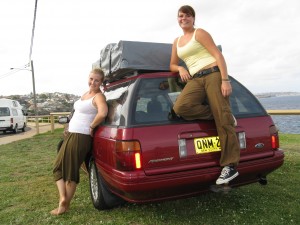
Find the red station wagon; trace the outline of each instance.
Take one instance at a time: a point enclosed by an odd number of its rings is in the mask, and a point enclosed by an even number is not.
[[[127,70],[122,69],[122,76],[109,77],[105,90],[109,111],[105,122],[97,128],[94,137],[92,155],[88,158],[89,164],[90,188],[93,205],[98,209],[107,209],[118,205],[125,201],[136,203],[142,203],[160,201],[193,196],[209,191],[212,184],[213,186],[221,171],[219,163],[220,153],[220,144],[214,121],[201,120],[187,121],[175,115],[172,110],[173,104],[184,86],[177,74],[166,71],[156,71],[136,69]],[[230,77],[233,90],[230,100],[233,113],[237,120],[236,133],[240,146],[241,158],[238,166],[239,176],[229,183],[232,187],[236,187],[256,182],[267,184],[267,175],[281,166],[284,161],[284,154],[279,148],[279,142],[278,131],[271,118],[253,94],[234,78]],[[164,61],[168,69],[169,57]],[[131,42],[122,43],[123,47]],[[168,45],[169,51],[172,45]],[[133,51],[139,51],[138,47]]]

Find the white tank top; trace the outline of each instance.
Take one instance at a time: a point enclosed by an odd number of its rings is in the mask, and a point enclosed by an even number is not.
[[[97,113],[98,112],[96,107],[94,106],[92,102],[96,95],[91,98],[86,100],[81,100],[81,98],[74,103],[74,108],[75,112],[74,113],[69,124],[69,132],[76,133],[86,134],[89,135],[90,133],[90,125],[91,123],[94,119]]]

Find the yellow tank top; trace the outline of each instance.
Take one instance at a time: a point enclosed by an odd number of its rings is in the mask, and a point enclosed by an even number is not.
[[[188,69],[191,76],[192,76],[200,70],[206,66],[215,62],[216,60],[207,50],[204,46],[199,43],[195,38],[196,30],[198,29],[195,29],[194,33],[190,41],[182,47],[179,47],[178,45],[180,38],[181,37],[178,38],[177,43],[177,51],[178,57],[184,61]]]

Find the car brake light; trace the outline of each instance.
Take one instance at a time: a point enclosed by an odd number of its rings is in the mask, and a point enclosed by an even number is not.
[[[279,147],[279,138],[277,134],[273,134],[271,137],[271,142],[273,150],[274,149],[278,149]]]
[[[141,157],[140,153],[135,153],[135,159],[136,169],[141,169]]]
[[[142,168],[141,152],[141,148],[139,142],[137,141],[117,141],[115,147],[116,151],[115,156],[116,169],[123,171],[131,171]]]
[[[279,147],[279,141],[278,130],[276,126],[271,126],[270,129],[271,141],[271,145],[273,149],[278,149]]]

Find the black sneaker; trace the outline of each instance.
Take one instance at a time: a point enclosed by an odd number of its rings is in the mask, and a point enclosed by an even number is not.
[[[222,170],[221,174],[217,180],[216,183],[218,185],[222,184],[227,183],[239,175],[238,171],[235,168],[231,166],[225,166]]]

